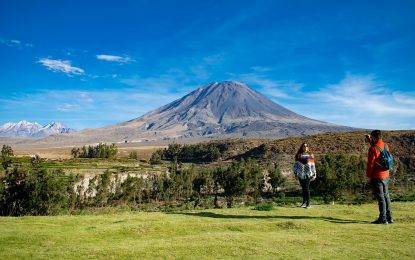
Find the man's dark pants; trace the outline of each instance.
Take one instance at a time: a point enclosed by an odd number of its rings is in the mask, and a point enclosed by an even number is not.
[[[382,180],[380,179],[373,179],[371,182],[373,190],[374,195],[378,202],[379,208],[379,220],[383,222],[392,220],[391,209],[391,204],[388,187],[389,179]]]

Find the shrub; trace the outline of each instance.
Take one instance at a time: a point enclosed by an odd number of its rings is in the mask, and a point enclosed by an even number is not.
[[[121,184],[119,189],[118,192],[118,196],[121,201],[126,202],[130,202],[134,204],[141,204],[143,200],[147,193],[147,186],[145,181],[144,179],[140,177],[136,177],[128,176],[126,180]]]
[[[273,166],[269,166],[268,171],[268,176],[269,180],[268,180],[271,185],[273,195],[278,193],[278,188],[279,188],[283,187],[286,182],[286,176],[285,178],[282,174],[279,166],[278,163],[274,163],[276,164],[272,167]]]
[[[337,201],[342,199],[346,199],[351,196],[365,193],[366,187],[365,166],[365,159],[361,156],[342,154],[328,154],[323,156],[320,161],[317,161],[316,168],[318,172],[316,180],[311,184],[316,195],[321,195],[326,202],[333,201]]]
[[[261,180],[263,177],[262,172],[259,166],[256,161],[250,160],[249,159],[246,163],[243,159],[242,161],[233,163],[227,167],[219,167],[213,170],[213,177],[216,184],[215,186],[219,188],[224,189],[222,195],[226,198],[228,207],[232,207],[233,203],[234,197],[239,196],[245,194],[252,195],[255,197],[259,196],[260,192],[261,184]]]
[[[55,170],[35,169],[30,171],[17,166],[10,170],[7,170],[5,175],[1,179],[3,186],[0,190],[1,193],[0,210],[1,215],[9,215],[16,216],[28,214],[35,215],[45,215],[56,214],[63,210],[67,210],[72,207],[76,196],[73,187],[76,177],[72,175],[65,175],[62,170]]]
[[[128,159],[139,160],[139,155],[137,151],[132,151],[130,152],[128,157],[130,158]]]

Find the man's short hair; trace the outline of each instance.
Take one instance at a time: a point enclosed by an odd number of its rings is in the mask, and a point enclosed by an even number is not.
[[[382,135],[380,130],[373,130],[370,135],[375,138],[378,139],[379,139],[383,136]]]

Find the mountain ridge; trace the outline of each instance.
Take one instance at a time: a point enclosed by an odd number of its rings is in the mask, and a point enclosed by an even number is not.
[[[12,122],[6,123],[0,126],[0,137],[20,137],[37,138],[41,138],[56,134],[68,133],[75,132],[75,130],[68,127],[60,122],[52,122],[42,126],[42,125],[36,122],[30,122],[26,120],[22,120],[16,123]]]

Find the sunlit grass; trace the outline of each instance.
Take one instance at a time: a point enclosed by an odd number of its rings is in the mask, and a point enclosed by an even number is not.
[[[388,226],[368,224],[377,216],[377,207],[374,203],[358,206],[336,205],[317,205],[310,209],[291,207],[276,207],[270,211],[259,211],[249,207],[226,209],[187,211],[172,213],[121,212],[112,214],[40,217],[0,218],[0,258],[77,258],[81,257],[120,258],[142,257],[218,258],[236,257],[261,258],[343,258],[351,259],[362,258],[381,258],[410,259],[415,257],[415,203],[393,203],[396,223]]]

